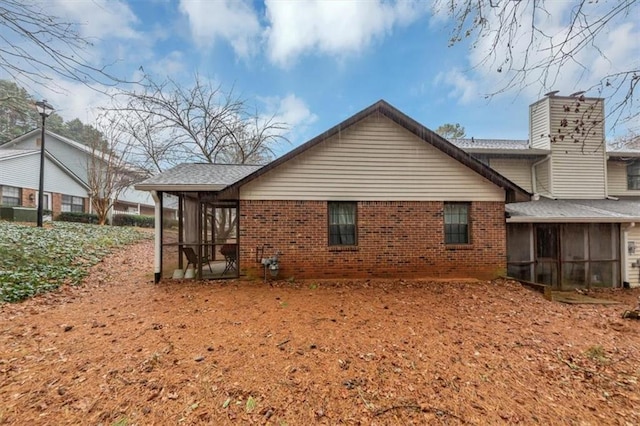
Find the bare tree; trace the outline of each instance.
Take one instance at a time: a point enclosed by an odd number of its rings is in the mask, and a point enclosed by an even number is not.
[[[91,195],[91,202],[93,210],[98,217],[99,224],[104,225],[107,221],[109,212],[123,191],[132,185],[148,176],[146,173],[132,166],[126,161],[133,148],[132,142],[128,135],[121,133],[118,118],[113,116],[105,115],[99,118],[97,128],[102,133],[103,138],[96,137],[90,145],[91,153],[87,160],[87,181]]]
[[[596,51],[605,62],[610,63],[602,45],[612,41],[601,38],[611,30],[611,25],[617,20],[626,16],[638,16],[638,0],[622,0],[607,2],[588,0],[573,0],[568,24],[554,30],[547,29],[542,23],[545,19],[553,17],[553,8],[558,3],[544,0],[437,0],[434,7],[437,12],[446,12],[454,21],[454,27],[450,41],[450,46],[469,39],[473,49],[489,48],[477,65],[489,67],[505,76],[502,85],[488,96],[514,89],[521,89],[529,85],[540,86],[542,93],[551,90],[568,67],[577,67],[582,70],[582,76],[586,81],[592,72],[592,65],[583,60],[587,51]],[[610,99],[608,118],[611,125],[637,118],[640,114],[636,89],[640,80],[640,62],[636,61],[627,69],[611,71],[581,90],[589,91],[596,90],[600,96]]]
[[[283,136],[286,126],[272,117],[263,117],[244,99],[235,95],[232,90],[227,92],[196,75],[193,87],[187,88],[170,79],[159,84],[147,76],[142,90],[123,92],[116,96],[116,104],[111,110],[116,111],[123,117],[121,129],[135,139],[139,165],[159,171],[185,161],[214,163],[263,164],[272,159],[274,145],[287,139]]]
[[[1,0],[0,5],[0,70],[6,73],[13,81],[25,86],[38,85],[63,90],[55,84],[55,79],[60,77],[82,83],[96,89],[96,84],[112,86],[124,81],[108,72],[108,66],[97,66],[91,63],[86,52],[92,45],[89,39],[82,36],[77,30],[77,24],[52,15],[40,5],[30,0]]]

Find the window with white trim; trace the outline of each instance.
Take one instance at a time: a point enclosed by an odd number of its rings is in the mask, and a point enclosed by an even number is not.
[[[83,198],[69,195],[62,194],[61,211],[64,212],[84,212],[84,207]]]
[[[0,200],[0,204],[7,206],[21,206],[21,193],[20,188],[8,186],[1,186],[0,190],[2,197]]]

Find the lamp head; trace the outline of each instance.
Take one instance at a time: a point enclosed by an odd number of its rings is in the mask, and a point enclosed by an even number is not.
[[[43,117],[47,117],[51,115],[53,113],[54,109],[46,100],[42,100],[35,103],[38,113]]]

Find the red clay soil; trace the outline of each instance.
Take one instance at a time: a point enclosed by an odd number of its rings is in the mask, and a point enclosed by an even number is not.
[[[624,310],[634,308],[640,290],[601,291],[597,295],[623,302],[619,305],[567,305],[551,302],[513,282],[446,282],[393,280],[333,282],[277,282],[270,286],[259,281],[189,282],[168,281],[155,286],[151,281],[152,243],[145,242],[115,254],[96,266],[85,284],[0,308],[0,424],[272,424],[277,425],[332,424],[591,424],[640,425],[640,321],[620,318]]]

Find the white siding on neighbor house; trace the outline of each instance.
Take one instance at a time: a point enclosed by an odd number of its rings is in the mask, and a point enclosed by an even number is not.
[[[597,199],[606,197],[605,178],[605,157],[603,103],[602,99],[586,99],[582,101],[574,98],[554,97],[550,99],[550,119],[552,139],[551,147],[552,153],[551,165],[552,191],[553,198],[577,199]],[[583,126],[576,131],[577,122],[584,122]],[[563,134],[565,139],[560,139]]]
[[[627,167],[627,162],[610,160],[607,163],[608,194],[609,196],[636,196],[640,197],[640,190],[628,190]]]
[[[550,131],[549,102],[549,98],[544,98],[530,105],[529,110],[530,115],[529,126],[529,138],[532,149],[533,148],[550,150],[550,141],[549,137]]]
[[[490,158],[489,163],[490,167],[524,189],[530,192],[532,191],[532,185],[531,166],[534,161],[527,159],[497,158]]]
[[[495,185],[460,163],[409,132],[382,115],[375,114],[349,127],[337,135],[318,144],[240,188],[240,199],[291,200],[411,201],[453,201],[457,200],[474,201],[504,201],[505,194],[503,189]]]
[[[5,185],[38,190],[39,186],[40,157],[38,153],[34,154],[0,160],[0,185]],[[87,190],[50,160],[45,157],[44,188],[46,192],[53,192],[87,198]]]
[[[550,177],[551,170],[550,169],[550,160],[542,162],[535,167],[535,188],[534,192],[543,195],[550,197],[552,193],[552,189]]]
[[[45,149],[83,181],[87,182],[87,169],[88,159],[87,154],[82,152],[76,148],[50,135],[46,135],[45,142]],[[11,144],[7,147],[18,149],[40,149],[40,145],[38,142],[40,139],[40,134],[38,133],[15,144]]]
[[[127,188],[122,192],[118,198],[119,201],[137,204],[141,204],[151,206],[155,205],[152,197],[150,192],[146,191],[141,191],[135,190],[132,186]]]
[[[78,148],[70,145],[51,135],[46,135],[45,144],[45,149],[86,183],[88,180],[87,167],[89,164],[89,153],[83,152]],[[119,200],[124,202],[154,206],[154,202],[149,192],[135,190],[132,186],[121,194]],[[6,148],[25,149],[41,149],[38,141],[40,138],[40,133],[31,136],[14,144],[8,144]]]
[[[627,243],[631,242],[635,242],[635,254],[627,254],[627,263],[622,267],[626,267],[626,277],[631,286],[636,287],[640,287],[640,223],[637,223],[634,227],[629,229],[627,233]],[[623,250],[628,250],[628,246],[623,248]],[[635,263],[636,266],[631,266]]]

